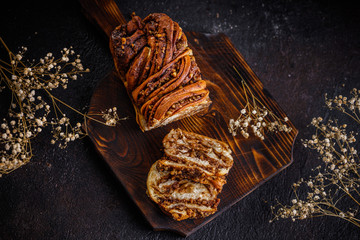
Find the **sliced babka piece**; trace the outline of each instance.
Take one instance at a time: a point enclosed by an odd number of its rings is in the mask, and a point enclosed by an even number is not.
[[[149,173],[147,181],[147,193],[152,200],[159,205],[161,209],[172,216],[175,220],[183,220],[189,218],[200,218],[208,216],[216,212],[219,201],[218,196],[226,182],[225,178],[233,164],[230,148],[226,143],[201,135],[181,130],[180,128],[169,132],[163,140],[164,150],[165,154],[163,158],[155,162],[152,166]]]
[[[159,160],[152,165],[147,180],[147,192],[150,198],[167,214],[171,215],[174,219],[179,221],[190,218],[202,218],[211,215],[217,211],[217,206],[220,200],[217,197],[217,191],[210,185],[196,182],[181,175],[182,174],[172,175],[170,171],[165,171],[159,167]]]
[[[230,147],[225,143],[212,138],[179,129],[172,129],[165,137],[163,140],[164,151],[167,157],[171,158],[175,161],[191,166],[195,166],[215,176],[226,176],[233,164],[233,160]]]

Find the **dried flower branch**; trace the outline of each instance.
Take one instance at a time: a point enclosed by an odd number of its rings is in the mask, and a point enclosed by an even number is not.
[[[115,126],[117,122],[126,118],[119,118],[115,108],[103,111],[101,115],[104,121],[95,118],[86,114],[82,113],[54,96],[51,92],[60,87],[67,89],[69,82],[77,80],[84,73],[89,71],[89,69],[84,69],[79,55],[76,55],[72,47],[61,50],[61,57],[56,59],[52,53],[47,54],[37,62],[33,61],[24,61],[24,55],[27,51],[27,47],[22,47],[20,51],[16,54],[10,51],[1,37],[0,42],[6,50],[9,56],[9,62],[0,59],[0,91],[6,88],[11,91],[11,102],[7,118],[3,118],[0,122],[0,175],[9,173],[30,161],[33,156],[31,142],[46,126],[51,126],[52,130],[52,135],[51,144],[57,144],[61,148],[65,148],[69,142],[73,141],[87,135],[82,129],[80,122],[73,124],[63,111],[62,107],[69,108],[84,117],[109,126]],[[51,101],[46,102],[43,97]],[[52,111],[53,117],[49,116]]]
[[[357,150],[355,148],[357,133],[347,130],[347,124],[339,124],[337,120],[329,120],[325,122],[321,117],[312,119],[311,125],[317,129],[311,139],[302,141],[305,147],[316,151],[323,164],[314,169],[315,176],[310,176],[306,181],[303,179],[293,184],[293,190],[295,194],[295,198],[291,201],[291,205],[284,205],[278,202],[277,205],[271,207],[275,218],[271,221],[281,218],[291,218],[292,220],[323,216],[329,216],[338,217],[352,223],[360,228],[360,219],[356,218],[360,205],[360,162]],[[332,110],[334,109],[346,114],[360,124],[358,116],[360,108],[359,107],[360,100],[357,88],[351,91],[352,98],[349,100],[341,95],[331,99],[325,98],[326,106]],[[300,189],[308,191],[306,199],[300,199],[298,193]],[[344,202],[347,204],[340,204]]]
[[[250,135],[249,128],[254,135],[264,141],[265,135],[265,131],[274,132],[289,132],[293,129],[285,124],[289,120],[286,116],[283,120],[277,116],[271,111],[257,98],[256,98],[248,85],[236,68],[234,67],[235,70],[241,79],[242,90],[246,100],[246,104],[240,112],[240,116],[236,120],[232,119],[229,120],[229,131],[233,136],[237,136],[237,132],[241,133],[243,137],[248,138]]]
[[[337,110],[349,116],[358,123],[360,124],[359,112],[360,110],[360,100],[359,93],[360,95],[360,90],[359,90],[355,88],[350,91],[350,98],[341,95],[337,96],[336,95],[334,99],[328,98],[327,99],[327,94],[325,94],[325,102],[328,108],[332,110]]]

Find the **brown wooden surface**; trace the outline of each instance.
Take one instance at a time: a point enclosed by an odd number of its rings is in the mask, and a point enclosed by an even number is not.
[[[90,103],[89,114],[97,114],[106,109],[115,106],[119,109],[120,117],[129,116],[128,120],[122,121],[120,125],[114,128],[104,126],[93,121],[87,121],[87,127],[90,137],[98,151],[103,157],[148,221],[155,230],[171,230],[184,235],[189,235],[237,202],[270,178],[289,165],[292,161],[292,147],[297,131],[289,120],[288,124],[294,129],[289,133],[266,134],[264,142],[253,136],[246,140],[239,135],[234,138],[228,131],[228,123],[230,118],[236,118],[245,104],[239,77],[234,68],[238,70],[252,90],[256,97],[269,109],[282,118],[286,115],[267,91],[263,89],[262,84],[230,41],[224,34],[210,35],[188,32],[187,37],[203,76],[207,81],[213,103],[208,114],[191,117],[148,132],[143,133],[137,124],[134,110],[122,83],[113,72],[100,82],[94,93]],[[173,128],[178,128],[198,133],[227,142],[233,151],[234,165],[227,178],[228,182],[219,196],[221,200],[217,213],[205,219],[189,220],[178,222],[163,214],[159,209],[146,195],[146,178],[151,164],[162,156],[162,138]],[[112,28],[125,22],[124,18],[113,1],[90,1],[80,0],[87,16],[98,24],[109,37]]]

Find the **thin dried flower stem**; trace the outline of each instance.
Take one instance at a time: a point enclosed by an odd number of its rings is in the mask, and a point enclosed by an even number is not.
[[[57,145],[61,148],[65,148],[68,143],[86,136],[88,133],[83,131],[81,123],[73,124],[63,111],[60,105],[69,109],[81,115],[86,123],[85,119],[90,119],[99,123],[114,127],[119,121],[127,118],[120,118],[117,113],[116,108],[111,108],[100,113],[102,120],[93,117],[79,111],[53,95],[52,90],[59,88],[67,89],[69,83],[78,79],[84,73],[89,72],[89,69],[84,69],[79,55],[76,55],[72,47],[61,50],[61,57],[56,59],[52,53],[48,53],[37,62],[33,61],[24,61],[24,55],[27,50],[25,46],[16,54],[11,51],[0,37],[0,42],[7,52],[9,57],[9,62],[0,59],[0,93],[5,87],[11,91],[11,101],[7,118],[0,119],[0,175],[9,173],[29,162],[33,156],[32,149],[32,141],[46,126],[51,126],[52,130],[52,138],[50,142]],[[51,103],[46,102],[42,95],[50,99]]]
[[[291,132],[292,128],[287,125],[288,118],[286,117],[283,119],[280,118],[266,107],[258,98],[256,98],[252,91],[237,69],[233,66],[234,69],[237,73],[241,79],[241,83],[243,94],[245,98],[246,103],[244,107],[240,110],[240,116],[236,120],[232,119],[229,120],[229,126],[228,131],[235,137],[239,131],[243,137],[248,138],[251,132],[262,140],[266,139],[265,138],[265,132],[280,132],[282,131],[287,132]]]
[[[347,130],[347,124],[339,124],[338,119],[325,121],[320,117],[312,119],[311,126],[315,127],[315,132],[310,139],[303,140],[303,145],[308,148],[317,152],[323,164],[314,169],[318,173],[314,176],[310,176],[306,181],[303,179],[293,184],[293,190],[295,194],[295,198],[291,201],[292,205],[284,205],[278,202],[276,205],[271,207],[274,217],[271,221],[283,218],[290,218],[294,221],[297,219],[304,219],[314,217],[327,216],[338,217],[360,227],[360,219],[356,217],[359,213],[360,203],[360,160],[356,148],[356,137],[358,133]],[[325,102],[327,107],[331,110],[337,110],[347,115],[358,124],[360,124],[359,114],[360,110],[360,103],[359,90],[353,89],[350,93],[350,99],[341,95],[337,96],[333,99],[329,98],[325,94]],[[300,188],[308,191],[306,199],[300,199],[297,193]]]
[[[58,102],[70,109],[77,113],[85,118],[86,118],[99,123],[104,124],[104,122],[92,117],[87,114],[85,114],[79,111],[61,100],[50,93],[48,90],[44,89],[48,95],[51,99],[55,110],[56,108],[59,112],[60,111],[61,115],[63,115],[63,114],[61,110],[56,103],[57,102]],[[120,120],[124,120],[128,118],[126,117],[122,119]],[[104,114],[97,114],[101,116]],[[57,116],[57,111],[55,111],[55,112]]]

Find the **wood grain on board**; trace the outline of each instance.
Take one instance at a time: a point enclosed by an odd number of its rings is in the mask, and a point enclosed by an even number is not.
[[[289,120],[286,124],[293,129],[290,133],[281,132],[274,134],[266,134],[264,141],[252,136],[246,139],[238,135],[234,137],[229,133],[228,128],[229,119],[238,117],[241,109],[245,106],[246,101],[241,83],[241,77],[245,80],[255,97],[280,118],[285,118],[286,115],[269,93],[264,89],[262,84],[226,35],[222,34],[205,34],[193,32],[186,32],[189,45],[193,51],[198,65],[210,91],[210,97],[213,102],[208,112],[190,117],[147,132],[142,132],[136,122],[135,112],[131,102],[121,81],[114,72],[109,73],[97,86],[91,100],[88,114],[94,116],[111,107],[117,107],[120,117],[129,117],[115,127],[108,127],[91,120],[86,121],[86,127],[92,141],[97,149],[152,227],[156,230],[171,230],[186,236],[192,233],[213,219],[219,214],[230,207],[259,186],[286,167],[292,162],[292,146],[298,131]],[[219,196],[221,200],[217,213],[204,219],[176,221],[164,214],[150,199],[146,194],[146,178],[151,165],[162,156],[162,138],[173,128],[179,128],[212,137],[227,142],[233,151],[234,165],[227,178],[227,183]],[[119,10],[117,4],[112,0],[80,0],[86,16],[98,26],[108,36],[115,27],[125,23],[125,19]]]

